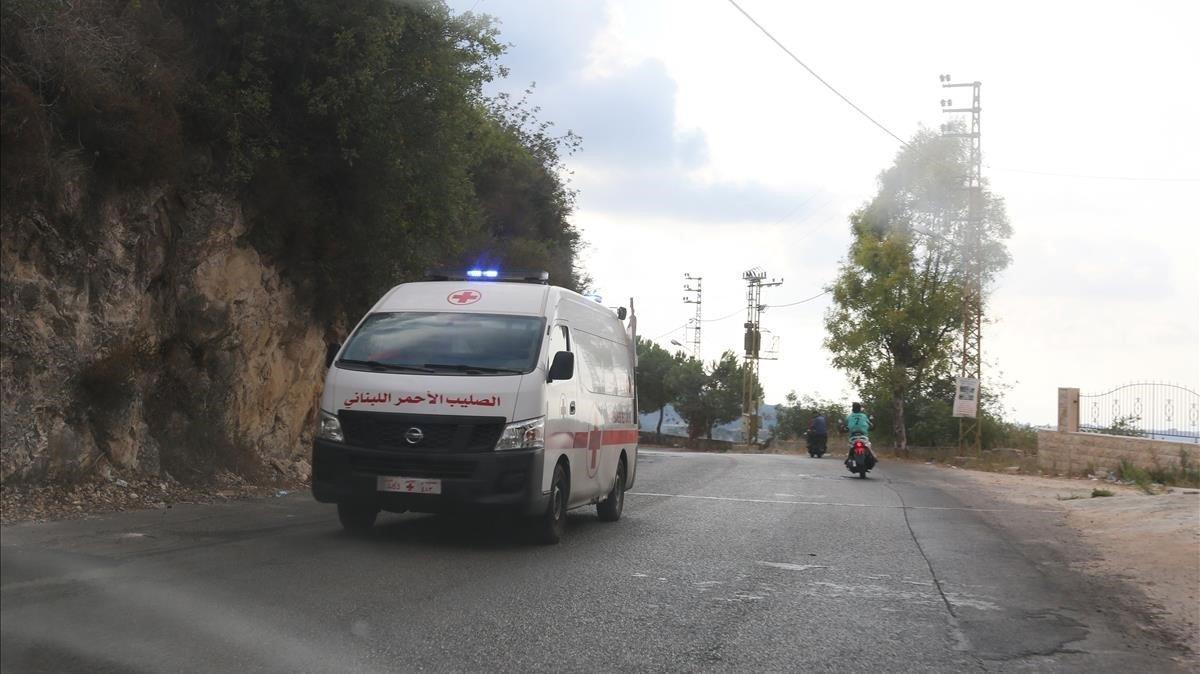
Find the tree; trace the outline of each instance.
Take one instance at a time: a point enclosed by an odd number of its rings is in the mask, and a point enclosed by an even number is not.
[[[777,439],[786,440],[802,437],[808,429],[809,422],[817,415],[824,414],[830,429],[846,414],[844,405],[831,401],[818,399],[810,395],[799,397],[794,390],[785,395],[785,404],[776,406],[777,419],[773,434]]]
[[[712,368],[709,379],[708,399],[710,404],[713,425],[725,424],[741,417],[744,386],[744,380],[747,375],[747,370],[732,351],[725,351]],[[753,400],[761,400],[762,396],[761,386],[756,381]],[[711,425],[708,436],[711,440]]]
[[[825,345],[833,355],[833,365],[847,372],[860,391],[880,394],[879,403],[890,403],[893,441],[897,450],[907,450],[905,398],[914,387],[920,387],[931,372],[949,378],[955,337],[960,329],[963,268],[960,240],[967,207],[967,192],[962,186],[968,168],[966,140],[922,131],[899,153],[893,165],[879,176],[879,193],[850,216],[853,242],[832,289],[833,304],[825,319],[827,334]],[[1011,233],[1002,201],[984,187],[980,267],[985,287],[1010,260],[1004,242]]]
[[[514,100],[503,93],[488,101],[490,124],[482,125],[477,138],[477,163],[472,169],[475,190],[483,210],[485,227],[481,239],[465,247],[469,255],[478,255],[479,251],[488,251],[487,259],[472,257],[462,260],[466,265],[491,266],[548,271],[555,284],[584,292],[591,280],[577,265],[577,251],[581,244],[579,232],[567,220],[574,207],[575,193],[560,176],[570,175],[562,156],[572,154],[580,147],[581,139],[571,131],[553,136],[551,122],[537,120],[538,108],[530,105],[528,98],[533,92],[530,88],[521,99]]]
[[[949,377],[928,377],[907,391],[904,407],[907,440],[910,445],[926,447],[950,447],[957,444],[959,431],[957,420],[951,416],[953,399],[955,392],[955,381]],[[1006,420],[1008,413],[1004,403],[1004,396],[1009,387],[998,377],[992,377],[986,389],[982,390],[979,403],[982,436],[981,443],[984,449],[999,447],[1030,449],[1036,448],[1036,437],[1026,426]],[[890,393],[885,389],[873,390],[865,387],[861,392],[864,409],[874,416],[877,427],[883,429],[883,434],[890,435],[894,419]]]
[[[639,337],[637,341],[638,365],[636,374],[638,397],[638,412],[643,413],[658,412],[659,416],[656,428],[656,437],[661,437],[661,428],[666,405],[675,399],[675,391],[672,386],[677,380],[670,375],[680,361],[656,343]]]
[[[483,86],[506,72],[497,60],[505,48],[492,18],[469,12],[455,15],[442,0],[423,2],[291,0],[209,3],[165,0],[187,30],[201,77],[192,83],[182,111],[192,141],[212,147],[227,184],[239,190],[246,205],[250,241],[283,265],[321,314],[356,315],[396,282],[420,278],[429,269],[483,264],[551,271],[555,284],[582,290],[587,280],[576,266],[580,237],[568,219],[575,203],[562,162],[580,143],[575,134],[554,135],[525,100],[485,96]]]
[[[707,369],[699,360],[679,356],[677,364],[672,373],[672,383],[677,395],[675,409],[687,423],[689,436],[694,439],[703,436],[711,440],[713,426],[736,420],[741,414],[745,367],[732,351],[727,351]],[[756,397],[761,397],[761,387],[759,387]]]
[[[680,353],[676,357],[668,376],[668,385],[676,394],[674,401],[675,410],[688,425],[688,437],[694,439],[710,433],[710,419],[704,401],[704,392],[708,384],[708,378],[703,362]]]

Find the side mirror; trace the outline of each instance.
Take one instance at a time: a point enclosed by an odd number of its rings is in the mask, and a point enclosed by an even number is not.
[[[331,343],[326,345],[325,363],[327,368],[331,367],[342,345],[338,343]]]
[[[561,351],[554,355],[550,368],[548,377],[548,381],[563,380],[569,380],[573,377],[574,371],[575,357],[573,352]]]

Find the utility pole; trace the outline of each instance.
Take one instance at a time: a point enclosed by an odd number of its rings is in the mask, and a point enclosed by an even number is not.
[[[693,357],[698,360],[702,360],[702,343],[701,339],[702,317],[702,276],[695,276],[686,272],[683,276],[684,282],[683,292],[684,290],[683,302],[687,304],[695,304],[695,315],[688,320],[685,333],[685,342],[690,343]]]
[[[760,420],[758,413],[761,403],[756,390],[759,379],[759,362],[770,357],[764,358],[761,351],[762,333],[760,320],[762,311],[767,307],[761,301],[762,288],[780,286],[783,281],[774,279],[767,281],[767,273],[760,268],[756,267],[743,273],[742,278],[747,282],[747,311],[744,342],[745,352],[745,364],[743,376],[743,428],[746,433],[746,444],[755,444],[757,440]]]
[[[979,397],[981,391],[983,290],[982,284],[983,193],[980,124],[980,82],[952,82],[949,75],[941,75],[939,79],[943,88],[970,88],[972,96],[971,106],[955,108],[951,99],[942,99],[941,104],[944,113],[970,113],[970,132],[960,132],[950,125],[942,125],[943,135],[968,138],[970,146],[968,172],[964,183],[968,194],[966,221],[960,227],[961,235],[963,270],[962,307],[962,337],[960,359],[960,378],[974,381],[974,391],[965,390],[962,382],[956,388],[956,399],[961,400],[965,394],[974,396],[974,410],[971,414],[961,413],[956,403],[955,416],[959,416],[959,450],[971,449],[977,456],[981,449],[981,431]],[[970,388],[969,380],[965,387]]]

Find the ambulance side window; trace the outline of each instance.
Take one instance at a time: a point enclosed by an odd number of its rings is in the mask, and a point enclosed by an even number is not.
[[[555,354],[561,351],[571,351],[570,335],[567,326],[563,325],[558,325],[553,327],[550,337],[550,347],[548,357],[552,360]]]
[[[576,353],[578,366],[582,374],[582,383],[591,392],[605,395],[632,396],[632,371],[628,350],[625,344],[609,340],[587,332],[580,331],[575,333],[577,344],[580,348]]]

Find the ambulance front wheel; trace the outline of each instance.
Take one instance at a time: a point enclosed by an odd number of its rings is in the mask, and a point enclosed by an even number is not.
[[[555,544],[560,541],[565,531],[566,515],[569,484],[566,473],[561,463],[554,468],[551,486],[550,497],[546,511],[538,521],[538,537],[541,542],[547,544]]]
[[[603,521],[614,522],[619,520],[623,510],[626,476],[626,467],[625,462],[622,458],[618,465],[613,487],[605,500],[597,504],[598,518]]]

